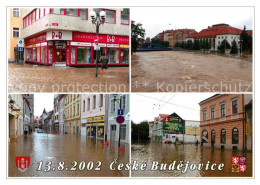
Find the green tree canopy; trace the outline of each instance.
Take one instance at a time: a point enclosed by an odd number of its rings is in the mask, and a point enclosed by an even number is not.
[[[238,48],[237,43],[234,39],[232,42],[232,45],[231,49],[230,54],[237,54],[238,52]]]
[[[143,37],[144,37],[145,33],[145,29],[142,28],[142,24],[140,23],[136,23],[135,25],[135,21],[131,21],[131,52],[134,53],[135,53],[137,49],[139,44],[138,41],[138,36]]]

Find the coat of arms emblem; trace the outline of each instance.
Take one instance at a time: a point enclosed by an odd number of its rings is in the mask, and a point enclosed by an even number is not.
[[[29,168],[30,162],[30,157],[26,157],[22,156],[24,157],[16,157],[16,167],[17,167],[19,171],[24,172]]]

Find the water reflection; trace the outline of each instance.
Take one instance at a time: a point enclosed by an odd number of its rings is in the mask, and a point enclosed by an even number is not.
[[[137,160],[139,164],[147,161],[148,166],[145,171],[132,171],[132,176],[135,177],[252,177],[252,153],[250,152],[234,151],[226,149],[224,150],[218,149],[204,148],[197,145],[176,145],[172,144],[150,143],[144,144],[132,144],[131,151],[131,160]],[[188,169],[186,173],[177,170],[171,171],[168,170],[164,171],[150,171],[151,165],[153,161],[158,161],[160,165],[162,163],[170,164],[175,160],[177,165],[181,161],[185,162],[190,161],[190,163],[203,163],[205,166],[208,161],[210,161],[210,164],[215,163],[219,164],[224,162],[224,168],[222,171],[214,170],[205,170],[205,167],[201,172],[197,169],[192,171]],[[232,173],[231,158],[233,156],[247,156],[247,173]]]

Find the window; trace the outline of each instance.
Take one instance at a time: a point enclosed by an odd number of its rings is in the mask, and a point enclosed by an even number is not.
[[[83,112],[85,112],[85,99],[83,102]]]
[[[51,11],[53,14],[60,14],[64,15],[65,13],[65,9],[63,8],[52,8]]]
[[[80,111],[79,110],[79,104],[77,104],[77,114],[78,116]]]
[[[108,48],[108,57],[109,63],[119,63],[118,58],[119,54],[119,50],[114,48]]]
[[[126,138],[126,125],[121,125],[120,128],[120,139],[125,140]]]
[[[92,108],[95,109],[96,109],[96,95],[94,95],[93,98],[93,103]]]
[[[123,95],[120,97],[121,105],[121,109],[124,109],[125,111],[126,105],[125,107],[126,103],[126,97],[127,96]]]
[[[29,14],[28,17],[28,25],[32,24],[31,23],[31,14]]]
[[[238,144],[239,142],[239,133],[237,128],[233,128],[232,133],[232,144]]]
[[[87,109],[89,112],[90,108],[90,98],[88,98],[87,101]]]
[[[71,47],[71,64],[75,64],[75,47]]]
[[[221,104],[220,106],[221,110],[221,115],[219,116],[224,117],[225,115],[225,104]]]
[[[204,130],[202,133],[202,142],[204,143],[208,143],[208,134],[207,130]]]
[[[19,28],[15,28],[14,26],[13,31],[13,38],[19,38]]]
[[[121,24],[129,24],[129,14],[124,14],[126,13],[121,12]]]
[[[87,13],[88,9],[80,9],[80,15],[81,19],[86,19],[87,21],[88,17],[88,14]]]
[[[232,101],[232,114],[237,114],[238,112],[238,104],[237,100],[233,100],[235,101]]]
[[[13,8],[13,17],[19,17],[19,8]]]
[[[80,64],[90,64],[91,62],[91,48],[89,47],[78,47],[77,50],[77,63]]]
[[[103,105],[103,94],[100,94],[99,105],[99,107],[102,107]]]
[[[221,131],[221,144],[225,144],[226,142],[226,131],[227,130],[223,129]]]
[[[36,20],[40,19],[39,18],[39,8],[37,8],[36,11]]]
[[[115,98],[111,99],[111,113],[114,113],[115,111],[115,103],[114,99]]]
[[[120,59],[121,63],[125,63],[125,64],[129,63],[129,50],[127,49],[121,49],[121,61]]]
[[[116,15],[115,11],[110,10],[106,10],[106,17],[105,22],[108,23],[116,23],[115,20],[115,15]]]
[[[31,16],[32,20],[32,23],[35,22],[35,12],[34,10],[31,14],[32,18]]]
[[[70,8],[68,9],[66,9],[66,15],[74,16],[78,16],[78,9],[74,9]]]
[[[212,130],[211,133],[211,140],[215,142],[215,130]]]
[[[211,119],[215,119],[215,107],[211,107]]]
[[[47,54],[47,48],[45,47],[41,47],[41,62],[44,63],[46,62]]]
[[[203,121],[206,121],[207,119],[207,112],[205,108],[203,111]]]

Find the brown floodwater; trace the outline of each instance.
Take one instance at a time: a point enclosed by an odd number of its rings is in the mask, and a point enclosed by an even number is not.
[[[9,93],[20,92],[76,92],[129,92],[129,67],[109,67],[107,75],[105,73],[101,74],[101,70],[99,67],[99,74],[97,78],[95,76],[95,68],[86,67],[82,68],[66,67],[58,67],[38,65],[27,64],[23,65],[19,64],[9,63],[8,66],[8,89]]]
[[[109,168],[110,164],[116,159],[118,159],[118,163],[129,163],[129,145],[121,143],[120,147],[124,147],[126,151],[122,151],[118,150],[118,143],[110,143],[108,147],[104,146],[104,141],[99,139],[92,138],[84,136],[67,135],[59,134],[44,134],[34,133],[30,135],[23,136],[15,142],[9,142],[9,155],[8,176],[11,177],[129,177],[129,171],[121,170],[111,171]],[[30,167],[25,172],[21,172],[17,169],[15,160],[16,156],[30,156]],[[63,170],[58,170],[58,162],[65,162],[65,166]],[[47,167],[47,160],[52,162],[50,171],[44,171]],[[77,161],[77,166],[75,171],[71,171],[73,161]],[[83,160],[86,166],[80,170],[79,165]],[[98,165],[96,164],[99,160],[101,163],[100,170],[96,171],[93,169],[97,169]],[[40,161],[43,161],[42,170],[38,171]],[[88,169],[87,165],[91,160],[94,164],[91,170],[91,162]]]
[[[234,58],[217,55],[182,51],[154,51],[152,52],[138,52],[132,55],[132,59],[131,82],[132,92],[252,92],[252,61],[244,60],[240,58]]]
[[[165,144],[157,143],[148,143],[144,144],[132,144],[131,149],[131,158],[132,162],[136,159],[140,165],[146,161],[148,166],[144,171],[139,170],[130,172],[132,177],[252,177],[252,152],[233,151],[227,149],[223,150],[219,149],[213,149],[206,147],[202,147],[190,144],[184,145]],[[218,165],[224,162],[224,166],[223,170],[205,170],[205,168],[202,170],[194,169],[196,170],[188,170],[184,173],[183,173],[175,168],[175,170],[161,170],[151,171],[152,161],[156,161],[160,164],[164,163],[169,165],[175,161],[176,161],[176,167],[182,160],[185,165],[187,161],[197,164],[201,163],[205,166],[208,161],[210,161],[210,164],[216,163]],[[231,159],[232,156],[246,156],[247,160],[247,168],[245,173],[236,173],[232,172]]]

